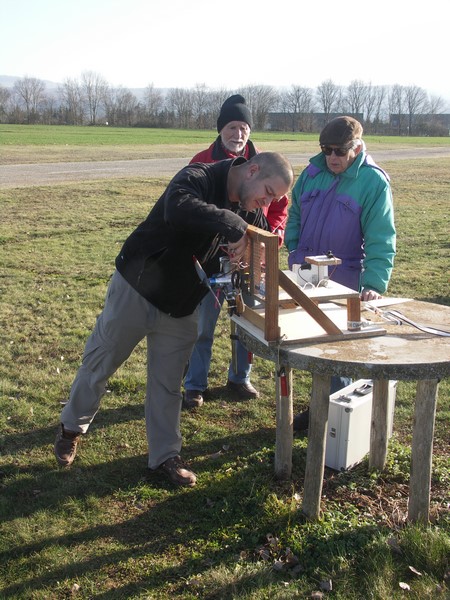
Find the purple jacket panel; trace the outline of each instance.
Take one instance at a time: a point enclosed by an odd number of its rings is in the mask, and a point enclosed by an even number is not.
[[[342,260],[342,264],[336,267],[329,266],[329,278],[345,286],[358,291],[360,286],[360,278],[364,256],[363,237],[360,224],[361,206],[347,194],[336,194],[336,188],[340,177],[336,177],[331,186],[326,190],[315,190],[303,193],[301,197],[302,229],[299,237],[300,241],[296,250],[290,254],[288,260],[290,269],[295,264],[302,264],[306,256],[323,255],[330,252]],[[312,171],[320,171],[311,165],[307,168],[314,177]],[[355,255],[355,248],[360,248],[359,255]]]

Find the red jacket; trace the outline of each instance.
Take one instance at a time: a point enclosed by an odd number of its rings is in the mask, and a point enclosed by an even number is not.
[[[279,247],[283,242],[287,218],[288,198],[285,194],[279,201],[273,201],[269,206],[264,208],[263,211],[271,228],[271,231],[279,236]],[[237,156],[230,152],[222,145],[220,134],[215,141],[206,149],[198,153],[191,159],[190,164],[195,162],[208,163],[213,163],[222,160],[236,157]],[[260,151],[254,145],[252,141],[248,140],[242,156],[248,160]]]

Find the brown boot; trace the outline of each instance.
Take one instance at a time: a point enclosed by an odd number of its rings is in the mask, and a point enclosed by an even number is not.
[[[179,455],[168,459],[155,470],[158,472],[164,473],[172,483],[178,486],[186,486],[191,487],[195,486],[197,477],[194,472],[187,468]]]
[[[254,399],[259,397],[259,391],[255,389],[253,385],[249,382],[245,383],[235,383],[229,380],[228,379],[227,385],[227,389],[233,393],[237,395],[240,400]]]
[[[188,409],[192,409],[197,408],[202,406],[204,401],[203,396],[203,392],[198,390],[185,390],[183,397],[182,407]]]
[[[81,436],[80,432],[75,432],[65,429],[62,423],[56,437],[54,448],[54,452],[59,465],[65,467],[69,467],[73,462],[76,456],[77,446]]]

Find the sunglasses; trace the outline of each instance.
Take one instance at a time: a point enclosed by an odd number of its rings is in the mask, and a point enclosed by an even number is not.
[[[327,156],[331,156],[333,152],[334,152],[336,156],[340,157],[344,157],[353,146],[353,144],[349,144],[351,145],[344,147],[333,148],[330,146],[326,145],[322,145],[320,146],[323,153]]]

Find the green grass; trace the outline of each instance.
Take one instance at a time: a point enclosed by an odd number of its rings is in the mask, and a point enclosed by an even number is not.
[[[151,158],[162,157],[189,157],[209,145],[217,132],[209,130],[188,130],[136,128],[86,127],[0,124],[0,164],[23,164],[28,163],[93,160],[97,161]],[[300,152],[312,155],[318,151],[317,134],[270,132],[253,132],[252,138],[256,145],[269,151],[273,150],[291,154]],[[422,148],[450,146],[450,137],[437,138],[425,137],[418,138],[367,136],[366,141],[368,146],[378,150],[389,148]]]
[[[31,145],[40,146],[49,144],[60,145],[68,144],[85,146],[100,145],[120,145],[165,144],[204,143],[211,139],[211,132],[207,131],[167,129],[137,128],[90,127],[53,126],[31,125],[0,125],[1,145]]]
[[[29,145],[41,146],[46,145],[78,145],[82,146],[105,145],[134,146],[144,144],[148,145],[169,144],[194,144],[198,143],[207,144],[211,142],[212,130],[191,130],[146,128],[94,127],[86,126],[82,127],[5,124],[0,124],[0,146]],[[450,146],[450,137],[394,137],[368,136],[367,145],[382,144],[420,147]],[[254,131],[251,138],[258,142],[314,142],[317,146],[317,133],[310,134],[294,132],[264,132]]]
[[[174,489],[164,479],[147,474],[143,399],[145,392],[145,343],[141,345],[111,380],[100,410],[70,471],[59,470],[51,453],[60,411],[79,363],[83,347],[101,307],[115,257],[124,239],[144,216],[164,188],[166,180],[134,179],[0,190],[2,269],[0,275],[0,324],[2,335],[0,358],[0,598],[56,600],[66,598],[145,599],[271,599],[307,598],[325,582],[331,579],[333,590],[325,596],[341,600],[373,600],[446,598],[450,539],[448,512],[450,386],[448,380],[441,381],[436,419],[429,527],[406,525],[414,385],[399,381],[394,432],[384,473],[370,473],[367,460],[347,473],[325,472],[321,520],[306,522],[300,514],[307,438],[295,437],[292,480],[283,482],[274,478],[275,400],[273,364],[256,358],[252,379],[261,392],[260,400],[234,403],[224,389],[229,358],[229,325],[225,310],[219,321],[210,376],[211,399],[197,412],[182,412],[183,453],[199,475],[198,485],[191,489]],[[392,177],[398,234],[398,254],[389,293],[448,304],[448,199],[450,159],[390,162],[384,166]],[[310,375],[295,372],[295,410],[309,403]],[[409,593],[400,589],[401,581],[411,586]]]
[[[40,146],[48,144],[61,145],[69,144],[86,146],[99,145],[182,144],[211,143],[211,130],[192,130],[147,128],[93,127],[87,126],[81,127],[32,125],[0,124],[0,145],[35,145]],[[450,139],[446,137],[393,137],[369,136],[366,141],[370,146],[374,143],[386,143],[405,146],[424,147],[450,145]],[[317,133],[308,134],[295,132],[260,132],[256,131],[252,133],[252,138],[258,142],[283,141],[312,141],[317,144]]]

